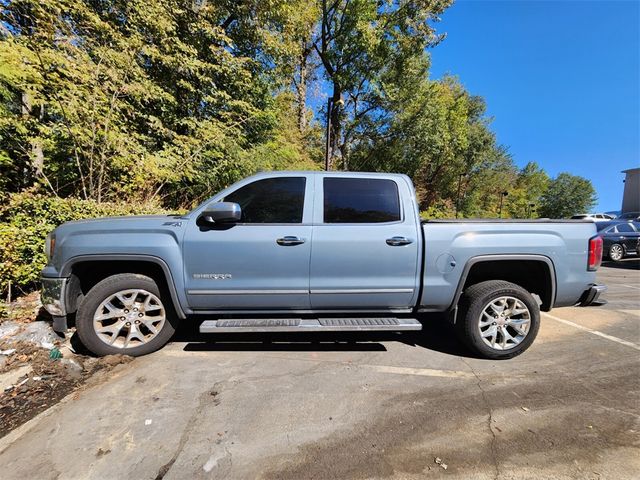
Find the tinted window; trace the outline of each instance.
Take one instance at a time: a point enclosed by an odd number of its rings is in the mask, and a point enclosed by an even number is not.
[[[307,180],[303,177],[282,177],[259,180],[244,186],[225,197],[224,201],[239,203],[242,210],[242,217],[241,222],[246,223],[301,223],[303,214],[305,184]]]
[[[393,180],[358,178],[324,178],[324,223],[374,223],[400,221],[400,208],[397,184]]]
[[[635,231],[633,227],[629,224],[620,224],[616,226],[618,233],[626,233],[633,232]]]

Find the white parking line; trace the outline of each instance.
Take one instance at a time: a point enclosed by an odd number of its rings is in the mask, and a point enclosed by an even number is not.
[[[378,365],[362,365],[362,367],[368,368],[380,373],[385,373],[424,376],[454,378],[475,378],[472,373],[461,371],[440,370],[421,368],[399,367],[394,366]]]
[[[627,341],[617,337],[609,335],[599,331],[595,330],[589,328],[561,318],[551,315],[547,313],[543,312],[542,315],[562,323],[576,328],[593,334],[614,342],[624,345],[628,346],[637,350],[640,350],[640,346],[632,342]]]

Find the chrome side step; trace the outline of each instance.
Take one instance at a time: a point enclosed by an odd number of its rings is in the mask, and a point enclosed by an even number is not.
[[[198,329],[201,333],[246,332],[297,332],[344,331],[395,331],[422,330],[422,325],[418,320],[410,318],[372,317],[368,318],[323,318],[311,319],[289,318],[261,319],[231,319],[209,320],[203,321]]]

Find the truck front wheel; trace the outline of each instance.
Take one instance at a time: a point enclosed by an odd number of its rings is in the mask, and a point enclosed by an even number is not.
[[[461,340],[471,349],[483,357],[493,359],[505,359],[514,357],[525,351],[532,343],[537,335],[540,323],[540,312],[538,304],[530,293],[518,285],[504,281],[493,280],[479,283],[468,288],[461,299],[456,324],[456,330]]]
[[[81,342],[88,349],[97,355],[122,354],[138,356],[150,353],[164,346],[175,332],[175,317],[170,306],[163,303],[159,287],[153,279],[143,275],[126,273],[110,276],[96,284],[85,296],[76,314],[76,329]]]

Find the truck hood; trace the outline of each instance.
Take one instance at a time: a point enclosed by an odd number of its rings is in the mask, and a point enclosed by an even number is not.
[[[63,238],[69,235],[88,233],[94,234],[101,233],[115,233],[121,231],[126,231],[127,233],[151,231],[159,232],[179,229],[184,223],[187,218],[177,215],[141,215],[139,216],[126,216],[108,217],[93,219],[88,219],[66,222],[55,229],[54,233],[57,242],[61,242]]]
[[[143,216],[133,216],[111,217],[73,221],[65,223],[56,228],[52,233],[55,238],[55,248],[44,273],[49,276],[56,276],[61,266],[72,257],[77,256],[100,254],[139,254],[159,256],[167,255],[166,251],[177,251],[188,221],[187,217],[176,215],[147,215]]]

